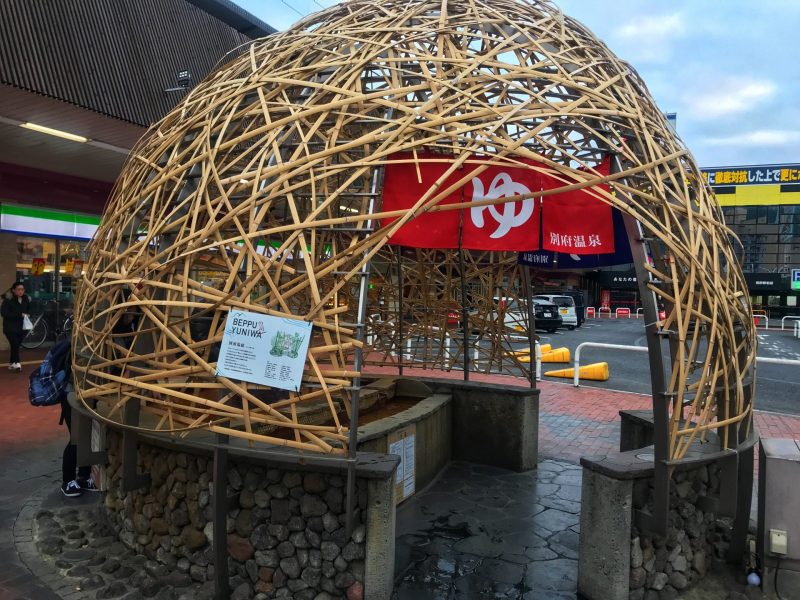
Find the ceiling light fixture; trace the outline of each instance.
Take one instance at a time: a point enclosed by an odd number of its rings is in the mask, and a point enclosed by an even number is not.
[[[42,133],[81,143],[85,143],[89,141],[89,138],[40,125],[29,122],[20,123],[21,127]]]

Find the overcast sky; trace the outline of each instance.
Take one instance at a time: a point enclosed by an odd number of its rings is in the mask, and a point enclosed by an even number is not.
[[[617,0],[611,3],[592,0],[556,0],[556,4],[566,13],[585,24],[615,52],[634,66],[645,81],[663,112],[677,112],[679,134],[695,156],[701,167],[800,162],[800,0]],[[304,15],[335,4],[332,0],[234,0],[240,5],[277,29],[285,29]]]

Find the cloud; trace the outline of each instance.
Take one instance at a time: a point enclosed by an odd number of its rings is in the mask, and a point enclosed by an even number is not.
[[[760,108],[759,104],[775,95],[777,87],[773,82],[765,80],[748,80],[744,78],[738,79],[727,79],[715,82],[704,90],[685,95],[684,99],[691,117],[698,118],[716,118],[733,115]]]
[[[657,15],[640,15],[634,17],[614,30],[613,36],[617,41],[622,55],[635,64],[649,62],[655,63],[667,61],[671,55],[671,45],[672,41],[686,34],[687,30],[686,22],[683,13],[676,13]]]
[[[791,131],[783,130],[763,129],[721,137],[710,137],[702,140],[703,143],[710,146],[763,147],[774,147],[783,146],[800,142],[800,130]]]
[[[637,16],[622,25],[615,30],[615,35],[624,39],[634,39],[638,41],[662,41],[679,37],[687,31],[682,13],[673,13],[667,15]]]

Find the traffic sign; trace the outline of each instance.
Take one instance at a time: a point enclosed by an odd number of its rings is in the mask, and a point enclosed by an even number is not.
[[[800,291],[800,269],[792,269],[791,276],[792,274],[791,281],[791,289]]]

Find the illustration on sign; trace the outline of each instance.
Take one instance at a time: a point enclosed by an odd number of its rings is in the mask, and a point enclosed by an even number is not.
[[[516,213],[517,207],[517,202],[508,202],[501,206],[492,205],[475,207],[471,208],[471,220],[479,228],[484,228],[484,211],[487,210],[499,225],[490,236],[493,240],[504,237],[513,227],[518,227],[525,224],[533,215],[535,206],[533,197],[522,201],[520,212]],[[522,195],[532,193],[528,188],[520,183],[514,182],[509,174],[502,172],[493,179],[488,192],[484,192],[484,187],[480,177],[472,178],[473,190],[473,199],[495,199],[503,197],[512,197],[517,194]]]
[[[311,323],[250,312],[238,311],[231,311],[224,331],[220,353],[217,365],[217,375],[287,390],[296,391],[300,388],[312,327]]]

